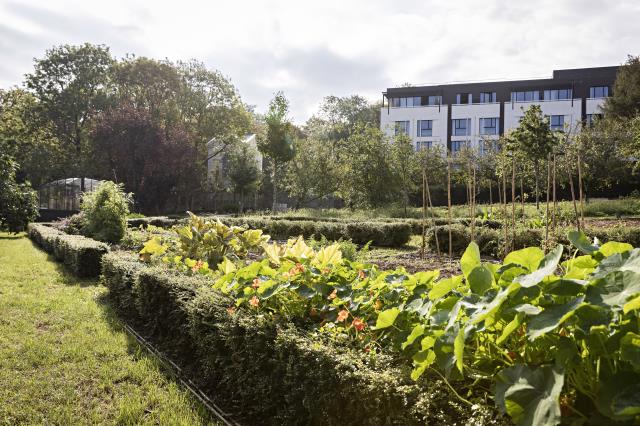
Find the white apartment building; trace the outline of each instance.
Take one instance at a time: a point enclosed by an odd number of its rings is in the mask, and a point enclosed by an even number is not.
[[[497,139],[507,131],[517,127],[524,112],[532,105],[540,105],[543,113],[549,116],[552,130],[562,130],[568,127],[574,128],[581,123],[589,123],[594,117],[602,114],[601,107],[606,97],[610,96],[618,67],[606,67],[560,70],[553,71],[553,77],[549,79],[435,85],[427,86],[390,88],[383,92],[383,106],[381,110],[381,129],[391,136],[403,132],[412,138],[416,150],[426,147],[439,145],[455,153],[467,144],[482,151],[482,140]]]

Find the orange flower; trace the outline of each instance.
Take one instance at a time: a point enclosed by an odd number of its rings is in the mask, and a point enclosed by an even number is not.
[[[364,279],[366,276],[365,272],[362,270],[361,269],[358,273],[358,277],[361,279]]]
[[[366,327],[366,323],[364,322],[359,318],[354,318],[352,324],[357,331],[361,331]]]
[[[343,322],[347,319],[349,314],[347,310],[342,310],[338,313],[337,320],[339,322]]]
[[[259,299],[255,296],[253,296],[250,300],[249,302],[251,306],[256,307],[258,307],[259,303]]]
[[[332,271],[328,268],[323,268],[321,272],[325,275],[330,273]]]
[[[231,315],[235,314],[236,310],[236,307],[232,306],[231,306],[227,308],[227,311],[229,315]]]
[[[336,298],[337,296],[337,291],[335,288],[330,295],[328,297],[329,300],[332,300]]]
[[[294,275],[304,272],[305,269],[303,265],[299,263],[295,263],[297,264],[292,268],[290,269],[289,274]]]
[[[261,279],[259,278],[255,278],[251,286],[254,289],[258,289],[260,287],[261,283]]]
[[[198,260],[195,265],[191,268],[192,272],[196,272],[205,264],[200,260]]]

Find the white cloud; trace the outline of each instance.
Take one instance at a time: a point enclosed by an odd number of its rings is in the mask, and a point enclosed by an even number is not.
[[[637,23],[640,19],[640,3],[635,0],[604,2],[596,0],[484,1],[359,0],[291,1],[226,1],[222,2],[121,0],[97,2],[73,0],[47,1],[0,1],[0,86],[5,87],[21,83],[24,74],[31,70],[33,57],[42,57],[45,49],[57,44],[90,42],[108,44],[117,57],[131,53],[159,58],[180,59],[196,58],[228,75],[237,86],[245,101],[263,112],[274,91],[283,90],[290,99],[294,119],[300,123],[312,114],[323,96],[360,93],[376,101],[385,88],[407,82],[420,83],[550,76],[553,69],[619,64],[640,45]]]

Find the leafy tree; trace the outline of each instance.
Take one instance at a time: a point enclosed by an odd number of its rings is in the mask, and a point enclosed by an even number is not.
[[[0,150],[0,228],[5,228],[12,232],[18,232],[24,230],[29,222],[33,221],[37,216],[38,212],[37,195],[32,189],[29,183],[24,183],[20,184],[16,182],[16,172],[19,166],[12,157],[6,152]]]
[[[640,57],[628,56],[627,62],[619,68],[614,85],[612,95],[606,101],[603,108],[606,115],[611,118],[624,119],[628,119],[636,116],[640,114]]]
[[[247,144],[243,143],[234,147],[228,155],[228,175],[233,192],[240,195],[239,212],[243,213],[245,195],[256,191],[259,185],[261,176],[257,161],[257,151]]]
[[[285,185],[290,197],[296,199],[296,209],[306,203],[326,197],[333,194],[338,190],[343,169],[341,163],[335,160],[335,154],[331,146],[325,142],[312,138],[295,140],[295,157],[288,163],[285,181]]]
[[[540,105],[532,105],[524,114],[519,125],[511,134],[509,138],[510,144],[510,150],[520,155],[521,160],[529,161],[533,164],[534,172],[536,208],[539,208],[539,195],[540,163],[545,161],[557,142],[556,138],[550,127],[549,118],[543,115]]]
[[[288,117],[289,109],[289,103],[282,92],[277,92],[275,96],[271,101],[265,119],[267,127],[267,132],[266,137],[259,142],[259,148],[262,153],[269,158],[271,165],[271,181],[273,188],[273,203],[272,210],[275,211],[277,202],[277,192],[279,184],[278,179],[282,166],[291,160],[295,155],[292,136],[292,125]]]
[[[414,179],[418,165],[413,143],[410,137],[405,134],[399,134],[394,138],[391,150],[391,166],[398,188],[401,193],[401,201],[406,217],[407,211],[407,207],[409,203],[409,194],[414,191],[417,187],[416,181]]]
[[[189,188],[198,187],[201,176],[197,169],[193,166],[197,160],[195,149],[189,142],[189,135],[181,123],[166,125],[156,122],[148,111],[123,103],[104,112],[96,121],[92,136],[95,148],[100,157],[99,166],[100,175],[105,178],[112,178],[124,184],[128,191],[136,192],[138,206],[144,212],[152,213],[189,208]]]
[[[368,126],[379,127],[380,121],[380,104],[372,104],[363,97],[358,95],[353,95],[344,97],[330,96],[325,97],[320,107],[320,112],[318,116],[310,118],[310,124],[315,120],[323,123],[325,127],[324,136],[328,139],[334,141],[346,140],[349,136],[361,126]]]
[[[350,207],[379,207],[395,200],[397,196],[397,184],[392,167],[391,145],[386,136],[380,129],[372,127],[361,127],[349,137],[340,155],[345,165],[345,173],[341,183],[339,193]]]
[[[84,156],[91,119],[107,105],[110,80],[110,72],[114,62],[107,47],[102,45],[92,45],[87,43],[79,46],[63,45],[47,50],[44,58],[35,60],[34,72],[26,75],[26,85],[36,96],[43,118],[52,123],[55,135],[69,152],[66,157],[67,161],[66,170],[83,174]]]
[[[111,181],[104,181],[94,191],[83,194],[81,205],[81,210],[84,216],[85,224],[83,231],[88,233],[91,237],[104,242],[117,243],[124,237],[127,227],[126,219],[129,212],[129,205],[132,201],[134,195],[125,193],[122,184],[119,185]]]
[[[38,116],[38,104],[34,95],[22,89],[16,88],[8,91],[0,90],[0,151],[11,155],[20,166],[16,173],[19,180],[29,180],[33,185],[37,186],[61,176],[64,171],[64,157],[59,141],[53,134],[52,124]]]

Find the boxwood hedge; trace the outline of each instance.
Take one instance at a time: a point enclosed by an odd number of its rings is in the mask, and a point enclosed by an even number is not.
[[[35,224],[33,223],[28,225],[28,233],[31,239],[47,252],[52,254],[58,260],[62,262],[76,275],[80,277],[97,277],[100,273],[102,256],[109,251],[108,245],[79,235],[70,235],[43,224]]]
[[[234,308],[233,301],[209,287],[211,283],[202,277],[180,275],[165,269],[138,264],[134,266],[130,255],[115,252],[103,257],[103,280],[120,310],[130,310],[127,314],[146,326],[147,333],[164,351],[176,355],[202,388],[222,398],[248,424],[379,425],[404,424],[507,424],[506,420],[496,417],[495,412],[483,406],[470,407],[458,402],[441,380],[432,377],[415,383],[409,377],[409,370],[396,365],[385,355],[370,356],[319,338],[284,321]]]

